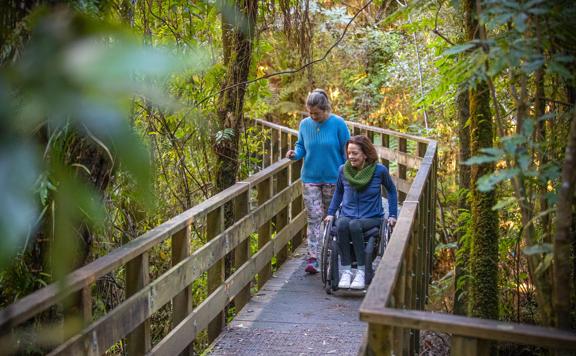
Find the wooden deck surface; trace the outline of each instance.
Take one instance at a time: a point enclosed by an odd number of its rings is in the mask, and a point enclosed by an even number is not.
[[[241,311],[226,329],[215,341],[210,348],[209,355],[318,355],[323,354],[346,355],[357,355],[367,324],[359,321],[358,309],[364,295],[364,292],[345,292],[339,291],[334,295],[327,295],[323,288],[320,274],[309,275],[304,272],[305,261],[302,256],[305,250],[301,246],[296,252],[274,275]]]

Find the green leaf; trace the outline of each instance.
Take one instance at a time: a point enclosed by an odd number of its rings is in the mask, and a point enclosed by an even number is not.
[[[496,162],[500,160],[500,158],[495,156],[487,156],[483,155],[485,156],[474,156],[463,162],[466,165],[478,165],[487,163]]]
[[[456,54],[464,52],[468,50],[477,46],[477,44],[468,42],[470,43],[460,44],[462,45],[456,45],[448,49],[443,52],[443,56],[455,55]]]
[[[528,246],[523,249],[523,253],[528,256],[534,255],[536,254],[551,253],[553,250],[553,245],[549,243],[544,243],[542,244]]]
[[[491,174],[484,175],[478,179],[477,186],[478,190],[483,192],[487,192],[493,190],[496,185],[505,180],[511,179],[515,176],[521,172],[518,168],[513,168],[511,169],[505,169],[497,171]]]
[[[527,154],[523,153],[517,158],[517,161],[522,171],[524,172],[528,171],[531,161],[531,157]]]
[[[514,19],[515,28],[520,32],[522,33],[526,31],[527,27],[526,22],[528,18],[528,16],[524,13],[519,13]]]
[[[499,200],[491,209],[495,211],[500,210],[509,206],[516,203],[517,199],[513,197],[506,197],[506,198]]]

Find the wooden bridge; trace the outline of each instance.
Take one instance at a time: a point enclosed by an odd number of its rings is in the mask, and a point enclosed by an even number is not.
[[[194,354],[193,343],[197,339],[213,342],[208,350],[214,354],[326,354],[411,355],[419,353],[419,330],[429,330],[451,334],[452,355],[488,355],[490,342],[504,342],[576,350],[576,334],[555,329],[463,317],[425,311],[433,259],[435,230],[437,145],[435,141],[349,122],[354,134],[364,133],[373,140],[383,163],[391,167],[402,204],[397,225],[374,278],[365,296],[325,295],[318,277],[304,277],[298,249],[303,240],[306,220],[299,177],[301,164],[281,158],[295,140],[296,131],[259,120],[254,121],[267,135],[263,170],[149,231],[119,248],[70,274],[63,284],[53,284],[21,299],[0,312],[0,353],[11,354],[21,352],[26,339],[34,339],[52,354],[89,355],[126,353],[130,355],[154,354],[161,355]],[[93,315],[92,289],[98,279],[109,273],[124,270],[126,299],[115,308],[103,315]],[[172,267],[154,279],[150,280],[149,259],[163,243],[171,249]],[[151,324],[159,311],[169,312],[172,319],[171,328],[152,341]],[[64,317],[57,324],[38,327],[27,322],[35,316],[54,310]],[[224,209],[233,209],[235,223],[225,227]],[[225,325],[232,305],[238,313],[236,319]],[[193,284],[200,279],[207,288],[199,291]],[[225,265],[226,257],[234,262],[228,272]],[[198,295],[205,295],[203,302],[194,305]],[[198,241],[207,241],[203,246],[196,247]]]

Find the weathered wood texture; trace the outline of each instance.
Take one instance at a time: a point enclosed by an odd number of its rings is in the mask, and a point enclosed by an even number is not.
[[[293,209],[292,219],[288,214],[289,207],[301,205],[301,183],[296,176],[289,182],[289,168],[293,163],[284,158],[278,162],[271,162],[267,168],[172,219],[98,260],[68,275],[66,293],[61,293],[57,285],[52,285],[29,296],[0,312],[0,327],[8,337],[2,337],[0,344],[16,342],[12,332],[16,326],[53,305],[64,301],[68,295],[82,293],[88,297],[80,299],[80,310],[87,311],[90,307],[88,293],[93,283],[100,277],[125,265],[127,284],[127,299],[117,307],[53,350],[51,354],[101,354],[118,341],[126,337],[129,354],[142,354],[151,351],[149,318],[163,306],[172,300],[173,308],[173,330],[181,330],[187,321],[200,315],[206,317],[200,322],[195,322],[194,327],[208,328],[210,337],[215,338],[224,325],[224,309],[235,297],[240,308],[250,298],[250,283],[260,271],[265,270],[274,256],[280,256],[279,262],[286,258],[286,245],[305,227],[305,213],[301,209]],[[148,281],[148,253],[156,246],[172,236],[172,268],[152,282]],[[262,240],[259,251],[253,256],[249,256],[249,235],[270,224],[274,218],[278,223],[275,240],[270,240],[271,230],[267,240]],[[192,282],[208,272],[208,298],[197,309],[192,309],[191,288]],[[208,243],[190,254],[190,229],[193,224],[205,227]],[[224,282],[223,260],[227,253],[234,253],[236,262],[234,274]],[[223,206],[231,202],[235,208],[235,223],[224,231],[223,222]],[[257,208],[250,212],[248,199],[251,191],[262,190]],[[272,146],[271,160],[279,160],[286,149]],[[178,352],[186,351],[193,338],[189,337],[179,341]],[[292,133],[284,132],[284,138],[287,148]],[[171,342],[164,339],[153,350]],[[272,182],[276,182],[276,189],[272,197]]]

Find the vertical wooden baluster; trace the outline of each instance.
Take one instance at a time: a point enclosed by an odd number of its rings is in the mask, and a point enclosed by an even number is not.
[[[193,307],[192,308],[193,296],[192,287],[191,285],[184,288],[181,293],[175,296],[172,301],[173,305],[173,315],[172,320],[173,328],[177,326],[192,311]],[[191,227],[190,225],[175,233],[172,237],[172,266],[176,265],[183,260],[190,256],[190,251]],[[189,346],[182,351],[181,355],[189,355],[193,354],[193,348]]]
[[[286,153],[290,148],[291,150],[290,141],[290,135],[286,132],[281,132],[280,137],[280,142],[279,159],[283,159],[285,157]]]
[[[263,160],[263,168],[269,167],[272,161],[272,139],[271,134],[271,129],[266,128],[262,131],[271,135],[270,136],[266,136],[265,141],[264,139]]]
[[[270,177],[259,183],[257,187],[258,201],[259,206],[265,202],[270,199],[272,190],[272,178]],[[259,249],[269,242],[271,237],[271,223],[272,222],[268,221],[261,226],[258,230],[258,245]],[[264,284],[271,276],[271,263],[269,263],[258,272],[258,288],[260,289]]]
[[[389,135],[385,134],[381,134],[381,145],[389,149],[390,147],[390,139]],[[381,159],[381,163],[387,167],[388,169],[390,165],[390,161],[387,159]]]
[[[491,354],[490,349],[490,343],[485,340],[457,335],[453,335],[451,341],[451,355],[456,356],[462,355],[471,356],[487,356]]]
[[[292,201],[291,208],[291,218],[293,219],[304,209],[303,204],[303,199],[301,194],[297,198]],[[291,249],[293,253],[300,245],[303,241],[305,234],[306,230],[306,226],[304,226],[303,229],[296,233],[293,238],[291,242]],[[295,162],[291,166],[291,183],[296,182],[300,177],[302,164],[302,160]]]
[[[405,181],[407,177],[407,168],[406,166],[402,164],[398,164],[398,166],[399,178]],[[399,151],[402,152],[406,153],[407,151],[407,142],[406,138],[399,138]],[[406,194],[403,192],[399,191],[399,202],[403,202],[406,198]]]
[[[249,213],[249,196],[250,190],[248,186],[246,191],[241,194],[234,199],[234,213],[236,222]],[[241,242],[235,250],[234,261],[234,267],[237,269],[241,267],[248,259],[250,255],[250,235],[242,242]],[[238,313],[250,299],[250,283],[248,283],[238,294],[234,300],[234,304]]]
[[[126,266],[126,299],[140,290],[149,283],[149,257],[147,252],[145,252],[128,262]],[[147,320],[127,335],[127,349],[128,355],[141,355],[149,351],[151,347],[150,320]]]
[[[271,163],[273,163],[277,162],[280,158],[280,134],[279,130],[275,129],[271,129],[271,159]]]
[[[221,206],[208,213],[207,218],[207,241],[211,240],[224,230],[224,207]],[[208,294],[210,294],[215,290],[220,287],[224,280],[224,257],[218,261],[210,268],[208,270],[207,282]],[[208,330],[208,337],[210,343],[219,335],[225,324],[225,315],[223,310],[209,323]]]
[[[288,223],[288,206],[284,207],[276,217],[276,231],[277,233],[283,229]],[[277,192],[281,191],[287,187],[288,187],[288,173],[289,167],[286,167],[280,171],[277,176]],[[277,255],[277,263],[279,267],[282,264],[286,261],[288,254],[288,246],[284,246]]]
[[[393,332],[392,327],[378,324],[370,323],[368,325],[368,341],[366,351],[366,356],[387,355],[393,355]]]

